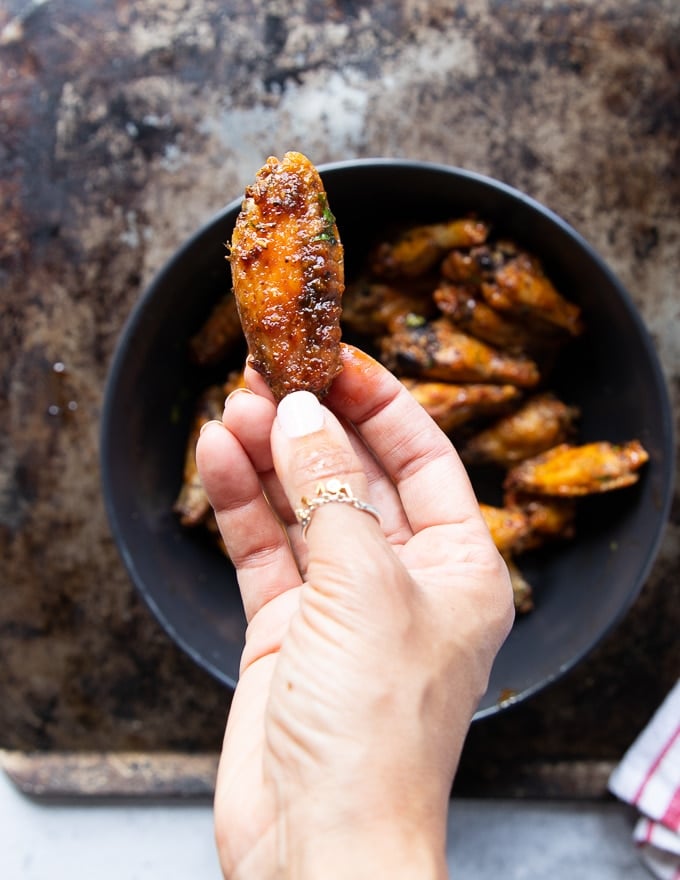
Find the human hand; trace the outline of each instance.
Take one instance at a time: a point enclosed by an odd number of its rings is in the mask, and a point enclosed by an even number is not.
[[[450,788],[469,723],[486,688],[492,662],[513,621],[512,593],[505,567],[491,540],[465,471],[452,446],[396,378],[369,357],[345,345],[342,370],[322,406],[303,392],[284,398],[278,411],[260,376],[247,369],[247,382],[253,393],[237,393],[227,400],[222,423],[209,423],[198,442],[197,464],[239,579],[248,625],[239,681],[229,715],[216,789],[215,818],[220,859],[226,877],[445,877],[445,829]],[[331,479],[338,479],[380,511],[383,525],[350,505],[330,503],[316,509],[303,542],[293,509]]]

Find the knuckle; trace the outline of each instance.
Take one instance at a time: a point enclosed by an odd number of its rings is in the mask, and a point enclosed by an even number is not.
[[[334,477],[347,477],[357,472],[356,462],[353,453],[349,450],[330,443],[321,443],[296,449],[293,461],[293,471],[301,485]]]

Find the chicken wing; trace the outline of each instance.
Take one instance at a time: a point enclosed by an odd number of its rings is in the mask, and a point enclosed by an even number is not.
[[[517,411],[500,418],[497,422],[470,438],[461,452],[461,456],[466,464],[494,463],[504,467],[510,467],[520,461],[540,454],[566,441],[573,431],[579,411],[576,407],[568,406],[549,392],[530,397]]]
[[[443,280],[434,291],[433,298],[440,312],[445,315],[463,331],[498,348],[517,354],[522,353],[538,355],[545,357],[546,352],[552,352],[562,344],[566,337],[564,333],[553,326],[541,321],[524,318],[520,319],[500,312],[488,305],[481,296],[480,289],[471,284],[456,283]]]
[[[515,257],[496,270],[492,282],[482,282],[481,289],[484,298],[493,308],[516,315],[532,315],[563,329],[573,336],[577,336],[583,332],[583,325],[580,307],[564,298],[557,290],[544,273],[538,260],[525,253],[521,252]]]
[[[539,382],[540,375],[536,364],[527,357],[505,353],[461,332],[446,318],[431,321],[404,321],[395,331],[381,340],[381,356],[385,364],[394,371],[423,378],[454,382],[469,382],[511,384],[521,387],[533,387]]]
[[[503,554],[513,554],[522,552],[525,548],[531,534],[531,523],[529,515],[519,507],[501,507],[480,503],[479,507],[496,548]]]
[[[574,525],[577,501],[572,497],[535,496],[514,492],[505,492],[504,504],[513,509],[519,509],[529,518],[530,532],[523,540],[521,550],[534,549],[550,541],[559,540],[567,540],[574,537],[575,529]]]
[[[639,441],[633,440],[623,444],[615,444],[607,442],[597,442],[574,446],[564,443],[536,457],[523,461],[509,471],[504,482],[504,488],[509,491],[518,491],[542,495],[551,495],[573,497],[604,492],[629,486],[635,483],[639,477],[638,471],[648,460],[648,454]]]
[[[398,276],[411,277],[421,275],[433,267],[452,248],[469,247],[480,244],[486,240],[489,230],[488,225],[477,220],[465,218],[451,220],[446,222],[414,227],[408,230],[394,241],[380,243],[373,251],[370,262],[371,271],[378,277],[391,278]]]
[[[294,390],[308,390],[322,397],[340,370],[341,302],[344,286],[343,250],[334,216],[331,212],[321,178],[312,163],[300,153],[288,152],[281,161],[272,156],[257,173],[255,182],[246,188],[245,195],[232,237],[230,259],[235,296],[253,367],[264,376],[277,400]]]
[[[506,240],[500,240],[495,242],[482,244],[466,250],[458,249],[453,249],[446,256],[441,264],[441,274],[446,279],[454,282],[478,286],[485,281],[492,281],[496,271],[509,261],[517,256],[518,250],[515,244]]]
[[[514,385],[482,384],[455,384],[443,382],[428,382],[406,377],[401,380],[418,402],[428,413],[444,432],[448,432],[479,417],[498,412],[520,397],[521,392]]]
[[[559,538],[569,538],[573,536],[574,503],[572,499],[534,499],[524,498],[521,505],[512,500],[502,508],[480,503],[480,510],[496,546],[507,565],[512,586],[515,609],[520,613],[527,613],[534,608],[532,588],[515,561],[515,556],[540,546],[550,539]]]
[[[442,262],[441,270],[444,277],[451,281],[478,286],[483,297],[491,307],[501,312],[524,319],[529,317],[563,329],[572,336],[578,336],[583,329],[580,307],[564,298],[545,274],[539,260],[518,248],[512,242],[500,241],[492,245],[481,245],[466,252],[454,250]]]

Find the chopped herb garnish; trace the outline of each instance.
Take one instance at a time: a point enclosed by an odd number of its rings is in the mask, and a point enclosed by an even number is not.
[[[405,318],[405,323],[407,327],[413,329],[421,327],[426,323],[426,319],[422,316],[414,313],[408,313]]]
[[[334,231],[336,219],[329,207],[326,195],[324,192],[318,194],[318,201],[322,211],[322,215],[325,225],[323,231],[312,239],[314,241],[328,241],[333,244],[337,243]]]

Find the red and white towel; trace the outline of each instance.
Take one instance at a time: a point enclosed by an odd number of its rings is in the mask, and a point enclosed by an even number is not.
[[[629,749],[609,779],[609,790],[618,798],[636,807],[640,815],[632,837],[640,850],[641,857],[653,874],[661,880],[680,880],[680,679],[649,723]]]

